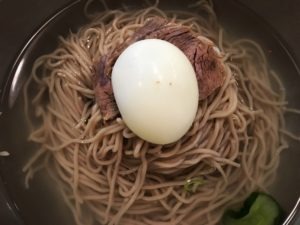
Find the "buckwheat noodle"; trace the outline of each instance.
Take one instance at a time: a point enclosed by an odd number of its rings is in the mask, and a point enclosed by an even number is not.
[[[36,170],[45,169],[61,184],[62,195],[73,213],[77,224],[104,224],[139,225],[190,224],[204,225],[218,224],[225,209],[242,201],[252,192],[256,190],[265,191],[274,179],[279,162],[280,152],[288,146],[280,132],[285,126],[283,113],[286,103],[283,85],[274,71],[270,70],[262,48],[256,43],[247,39],[236,40],[225,37],[210,3],[202,0],[193,7],[194,12],[170,11],[161,11],[156,5],[140,10],[108,10],[95,14],[89,13],[91,22],[66,38],[60,37],[60,44],[56,50],[49,54],[39,57],[34,64],[30,78],[25,87],[25,109],[31,122],[31,133],[28,140],[38,143],[40,147],[24,167],[27,187]],[[99,108],[95,101],[93,86],[93,64],[103,55],[127,38],[149,18],[156,15],[168,18],[172,21],[189,27],[194,31],[212,40],[222,52],[226,67],[226,79],[224,85],[208,98],[200,102],[198,111],[192,127],[185,136],[175,143],[163,146],[151,144],[139,138],[127,128],[121,117],[106,124],[102,119]],[[202,184],[194,185],[192,191],[188,191],[184,188],[187,182],[193,183],[193,179],[202,179]],[[85,7],[88,14],[89,5]],[[34,95],[29,94],[34,89]]]

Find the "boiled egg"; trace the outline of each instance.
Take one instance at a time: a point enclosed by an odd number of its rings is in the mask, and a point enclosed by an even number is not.
[[[139,137],[149,142],[157,144],[168,144],[179,140],[190,128],[194,120],[198,106],[198,86],[195,72],[191,63],[181,50],[174,45],[166,41],[155,39],[147,39],[136,42],[125,49],[120,55],[116,61],[112,71],[112,84],[114,96],[121,115],[126,125]]]

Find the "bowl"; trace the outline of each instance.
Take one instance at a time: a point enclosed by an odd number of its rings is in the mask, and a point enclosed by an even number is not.
[[[25,189],[22,168],[26,160],[31,154],[35,146],[27,142],[28,133],[23,112],[21,92],[24,82],[29,75],[34,61],[38,56],[49,52],[57,46],[59,35],[66,36],[70,30],[75,32],[80,26],[88,21],[83,14],[84,1],[77,0],[69,3],[49,17],[30,37],[20,50],[18,55],[9,67],[9,73],[3,78],[0,85],[1,95],[0,107],[1,111],[0,122],[0,146],[9,152],[11,156],[0,158],[0,203],[0,214],[8,224],[21,224],[40,225],[42,220],[43,225],[54,224],[74,224],[71,214],[65,204],[60,204],[61,200],[57,187],[49,177],[40,174],[33,181],[30,189]],[[300,82],[300,71],[291,51],[277,32],[255,13],[242,4],[233,0],[227,1],[215,1],[214,6],[220,22],[225,28],[227,33],[232,33],[236,37],[246,37],[255,40],[262,46],[273,69],[279,73],[284,84],[287,89],[287,99],[291,107],[300,108],[298,97],[300,93],[298,86]],[[289,140],[290,148],[282,153],[277,179],[271,189],[271,193],[279,202],[287,213],[284,225],[300,224],[297,220],[300,213],[300,204],[298,199],[300,195],[300,160],[299,142]],[[295,132],[299,132],[300,119],[292,115],[286,115],[287,129]],[[160,6],[164,9],[186,9],[186,3],[182,0],[172,4],[166,0],[160,0]],[[133,7],[140,3],[134,0],[125,0],[121,2],[112,0],[108,2],[109,8],[116,8],[123,4],[129,7]]]

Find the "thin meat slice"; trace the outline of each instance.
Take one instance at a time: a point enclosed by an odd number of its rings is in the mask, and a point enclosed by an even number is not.
[[[155,17],[148,20],[145,25],[136,30],[134,34],[127,40],[123,43],[119,45],[105,56],[102,56],[95,68],[95,90],[96,100],[100,108],[101,113],[104,120],[110,120],[115,118],[119,113],[114,97],[111,82],[111,75],[113,66],[120,54],[131,44],[140,40],[149,39],[159,39],[167,41],[178,47],[187,57],[193,66],[195,71],[199,90],[199,101],[206,98],[222,85],[225,79],[225,67],[220,54],[217,50],[213,42],[206,38],[198,35],[193,32],[188,27],[173,23],[169,23],[165,18]]]

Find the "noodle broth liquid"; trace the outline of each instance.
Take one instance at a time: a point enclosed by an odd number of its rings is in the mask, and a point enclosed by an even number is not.
[[[37,225],[41,224],[45,225],[56,224],[74,224],[71,214],[67,208],[58,190],[57,184],[45,173],[39,173],[31,182],[30,189],[26,190],[24,184],[24,175],[22,172],[22,168],[37,146],[27,142],[28,132],[25,120],[21,93],[18,98],[17,102],[9,113],[5,113],[1,118],[0,125],[2,133],[0,141],[1,147],[10,152],[11,156],[7,158],[1,158],[1,175],[4,181],[10,196],[15,202],[26,224]],[[230,1],[225,4],[220,2],[216,2],[216,11],[220,21],[224,26],[225,31],[234,36],[251,38],[258,41],[262,46],[272,67],[278,72],[287,90],[286,95],[291,107],[296,108],[300,108],[300,103],[295,96],[300,96],[300,91],[297,84],[300,83],[300,79],[293,63],[287,54],[281,43],[276,38],[272,30],[266,26],[254,15],[245,8]],[[300,174],[298,162],[300,157],[300,153],[296,150],[300,143],[289,141],[290,148],[282,153],[280,166],[278,170],[278,177],[271,190],[275,197],[282,205],[286,211],[290,211],[296,201],[300,188]],[[50,40],[52,40],[52,49],[54,49],[57,43],[56,37],[64,33],[62,28],[57,30],[56,28],[61,26],[62,20],[72,21],[73,25],[70,26],[76,27],[84,21],[82,13],[78,8],[72,13],[66,14],[64,18],[59,18],[52,25],[47,28],[48,34],[42,34],[45,36],[34,43],[35,51],[30,52],[26,55],[28,62],[27,69],[31,68],[33,60],[40,54],[51,51],[49,49],[45,49],[44,46],[49,46],[49,33],[52,33]],[[287,128],[292,131],[300,131],[297,125],[297,118],[287,114]],[[183,2],[178,2],[174,5],[175,9],[182,9],[184,5]],[[169,9],[167,1],[162,1],[162,7]],[[28,71],[21,71],[23,77],[27,77]],[[127,5],[136,5],[136,2],[130,1]],[[249,27],[253,28],[251,30],[245,29]],[[55,35],[51,31],[55,30]]]
[[[258,42],[264,51],[271,68],[279,75],[285,89],[286,99],[288,103],[287,107],[298,109],[300,108],[300,103],[299,99],[300,93],[299,87],[300,77],[300,71],[296,62],[294,61],[292,49],[288,49],[288,43],[285,43],[276,32],[263,21],[256,14],[251,11],[248,11],[245,6],[230,1],[235,10],[224,10],[228,4],[223,2],[217,2],[215,10],[220,19],[220,22],[228,33],[241,38],[246,37]],[[300,153],[299,149],[300,143],[287,137],[289,148],[283,151],[280,156],[280,164],[277,171],[278,175],[277,178],[270,188],[271,192],[287,212],[291,210],[296,202],[300,194],[300,167],[299,165]],[[297,135],[300,132],[299,119],[297,114],[285,113],[286,129]]]

